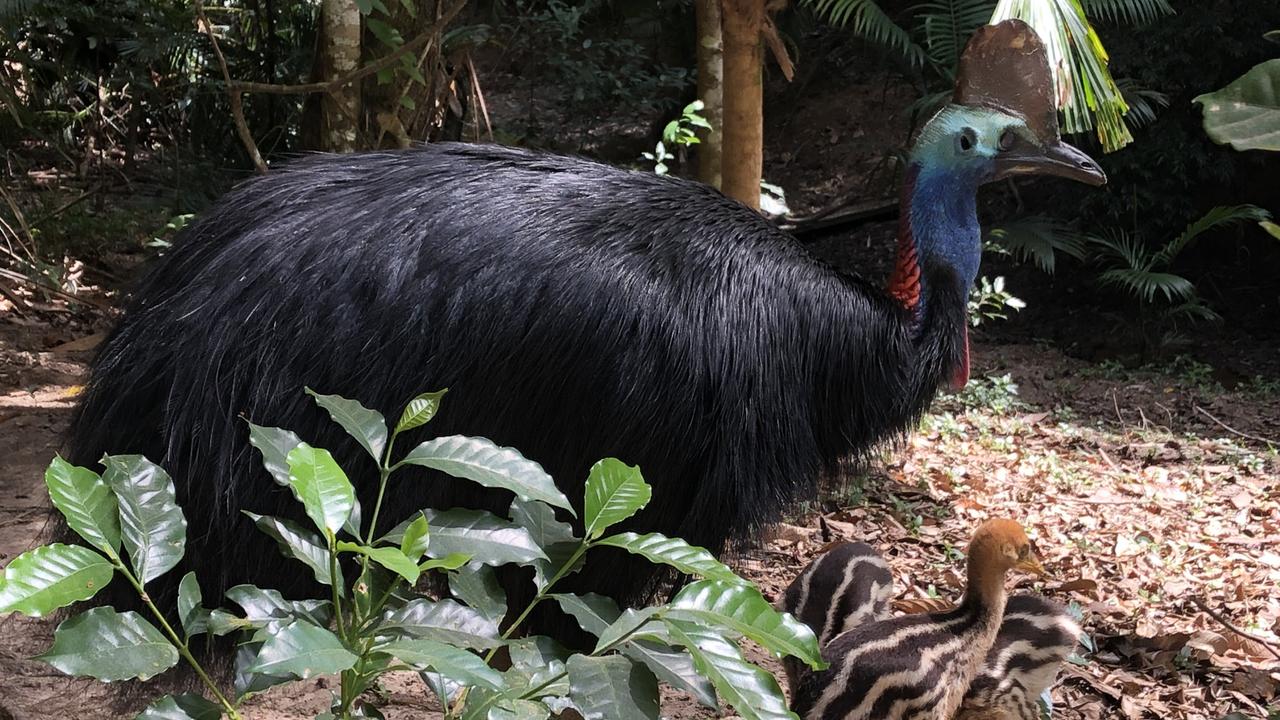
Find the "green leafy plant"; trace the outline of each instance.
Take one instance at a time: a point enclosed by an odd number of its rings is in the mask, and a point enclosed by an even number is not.
[[[700,143],[696,133],[698,128],[710,130],[711,126],[700,113],[705,107],[703,101],[697,99],[683,108],[681,115],[669,122],[664,128],[662,139],[656,143],[653,153],[643,152],[641,157],[654,163],[654,173],[665,176],[669,171],[669,162],[679,156],[671,151],[671,147],[678,150]]]
[[[1207,231],[1244,221],[1265,222],[1271,218],[1267,211],[1252,205],[1217,206],[1186,227],[1182,233],[1157,247],[1144,243],[1140,236],[1121,230],[1116,230],[1102,236],[1089,238],[1089,242],[1096,248],[1095,260],[1104,267],[1098,278],[1101,283],[1121,290],[1135,299],[1139,306],[1139,317],[1148,347],[1161,345],[1148,336],[1149,331],[1161,329],[1168,321],[1189,320],[1216,320],[1219,316],[1201,298],[1193,282],[1175,271],[1174,264],[1178,257]]]
[[[1256,65],[1241,77],[1216,92],[1203,94],[1194,98],[1193,102],[1201,105],[1204,113],[1204,129],[1211,139],[1220,144],[1229,144],[1238,151],[1251,150],[1280,151],[1280,59],[1272,59]]]
[[[977,327],[986,322],[1008,319],[1008,309],[1020,310],[1026,307],[1025,302],[1009,293],[1005,288],[1005,280],[1003,276],[998,276],[993,280],[983,275],[971,291],[968,302],[970,324]]]
[[[213,698],[191,693],[160,697],[141,718],[239,718],[241,701],[274,685],[322,674],[339,674],[342,682],[326,718],[381,717],[369,695],[380,675],[393,670],[417,670],[437,694],[446,718],[542,718],[571,706],[587,718],[658,718],[660,681],[686,691],[711,708],[727,701],[744,718],[792,718],[775,678],[746,660],[736,642],[745,636],[773,653],[796,656],[813,668],[824,668],[813,632],[792,617],[775,611],[759,592],[705,550],[657,533],[608,532],[648,504],[651,492],[638,470],[615,459],[602,460],[590,469],[582,511],[582,537],[557,515],[576,516],[575,509],[538,464],[480,437],[449,436],[423,441],[395,460],[396,440],[432,420],[444,391],[421,395],[409,403],[392,429],[380,414],[343,397],[310,393],[380,467],[374,511],[365,517],[351,482],[326,450],[312,447],[288,430],[250,425],[250,437],[271,477],[301,503],[311,527],[281,518],[246,513],[259,530],[274,538],[283,554],[305,565],[332,592],[326,600],[287,600],[274,590],[240,584],[226,594],[241,610],[206,609],[195,574],[187,573],[180,583],[175,624],[148,597],[145,584],[173,569],[184,554],[186,521],[167,473],[141,456],[107,456],[103,474],[55,458],[45,476],[51,500],[87,546],[52,544],[23,553],[9,564],[0,583],[0,613],[18,612],[38,617],[92,597],[118,574],[137,590],[150,617],[99,606],[62,622],[51,648],[39,657],[64,673],[107,681],[151,678],[186,660]],[[623,610],[602,595],[558,593],[556,583],[579,570],[594,547],[616,547],[696,578],[663,605]],[[515,495],[505,518],[484,511],[423,509],[381,535],[379,523],[385,491],[394,473],[409,466],[429,468]],[[569,653],[547,637],[519,637],[526,617],[543,602],[554,602],[599,640],[590,652]],[[192,637],[240,632],[234,693],[223,691],[191,653]],[[499,589],[495,569],[506,564],[532,567],[537,594],[517,613]],[[450,595],[434,599],[414,589],[430,573],[445,574]],[[489,663],[505,647],[511,667],[501,672]]]

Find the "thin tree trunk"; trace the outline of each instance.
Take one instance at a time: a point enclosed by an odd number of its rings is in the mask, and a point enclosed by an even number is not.
[[[695,0],[697,43],[697,97],[705,104],[702,114],[712,128],[699,130],[698,159],[699,163],[698,176],[701,181],[718,188],[722,187],[722,134],[724,110],[723,105],[723,88],[724,66],[720,0]]]
[[[723,0],[722,17],[724,56],[724,70],[722,156],[722,192],[754,209],[759,209],[763,149],[762,76],[763,47],[761,35],[765,14],[764,0]]]
[[[321,10],[324,42],[321,48],[324,81],[339,77],[358,70],[361,54],[361,15],[355,0],[322,0]],[[351,152],[357,148],[358,124],[360,116],[360,83],[352,83],[322,96],[322,124],[321,143],[324,150],[335,152]]]

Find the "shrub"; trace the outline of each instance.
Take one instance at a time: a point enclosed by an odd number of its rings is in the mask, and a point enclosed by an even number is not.
[[[658,534],[607,533],[646,505],[651,494],[638,469],[608,458],[591,467],[582,506],[582,537],[556,515],[577,512],[539,465],[482,437],[447,436],[420,443],[393,463],[393,448],[399,436],[432,420],[444,392],[415,397],[391,431],[380,414],[345,398],[310,393],[380,466],[377,502],[366,521],[350,481],[326,450],[311,447],[288,430],[250,425],[251,438],[271,476],[301,503],[312,528],[281,518],[245,513],[332,592],[328,599],[287,600],[274,590],[241,584],[226,593],[241,610],[206,609],[195,574],[182,577],[174,624],[146,595],[145,584],[173,569],[184,554],[186,521],[167,473],[141,456],[107,456],[103,474],[54,458],[45,476],[52,502],[89,547],[53,543],[27,552],[11,561],[0,584],[0,612],[41,616],[80,601],[88,601],[118,573],[138,591],[150,616],[98,606],[59,624],[52,647],[39,657],[64,673],[109,681],[152,678],[185,660],[208,688],[213,701],[195,693],[168,695],[154,702],[141,717],[238,718],[241,701],[267,688],[319,674],[341,674],[340,689],[326,718],[382,717],[365,695],[386,671],[416,670],[439,697],[446,718],[548,718],[551,712],[573,706],[586,718],[658,718],[660,681],[690,693],[711,708],[725,700],[744,718],[792,718],[775,678],[743,657],[736,640],[749,638],[768,650],[823,668],[813,632],[793,618],[775,611],[758,590],[702,549]],[[582,568],[592,547],[617,547],[696,578],[664,605],[622,610],[606,597],[553,592],[558,581]],[[378,532],[382,496],[396,470],[411,465],[427,467],[516,495],[505,518],[484,511],[423,509],[381,536]],[[570,654],[548,637],[518,637],[524,621],[538,604],[553,601],[599,639],[592,651]],[[224,693],[189,650],[193,637],[239,632],[234,693]],[[498,587],[495,568],[506,564],[532,567],[537,595],[516,614]],[[428,573],[446,574],[450,597],[432,598],[414,589]],[[507,648],[512,666],[501,672],[489,663],[501,648]],[[354,583],[343,579],[343,555],[360,571]]]

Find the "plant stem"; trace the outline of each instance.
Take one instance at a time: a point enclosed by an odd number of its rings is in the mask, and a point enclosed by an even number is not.
[[[182,657],[195,671],[200,679],[209,689],[219,703],[230,720],[240,720],[241,717],[236,708],[224,695],[218,686],[209,676],[190,651],[187,642],[179,636],[152,601],[141,583],[117,556],[113,558],[116,568],[125,576],[138,592],[144,604],[153,615]]]
[[[592,546],[591,541],[584,538],[578,548],[538,592],[531,601],[501,635],[502,640],[508,640],[518,627],[541,601],[546,598],[551,587],[566,575],[587,550]],[[447,717],[455,715],[465,700],[469,688],[464,688],[455,701],[451,709],[447,702],[444,702]],[[489,650],[482,659],[488,664],[501,646]]]
[[[342,590],[339,581],[336,540],[333,534],[326,532],[329,548],[330,577],[335,620],[339,636],[345,641],[349,642],[346,632],[344,619],[342,614],[341,595]]]

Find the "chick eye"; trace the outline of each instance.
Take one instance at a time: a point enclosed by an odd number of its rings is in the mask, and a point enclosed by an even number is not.
[[[972,128],[965,127],[962,131],[957,140],[957,144],[960,151],[965,152],[972,150],[976,143],[976,135]]]
[[[1005,130],[1001,135],[998,142],[999,149],[1002,151],[1008,151],[1013,147],[1017,139],[1016,133],[1012,130]]]

